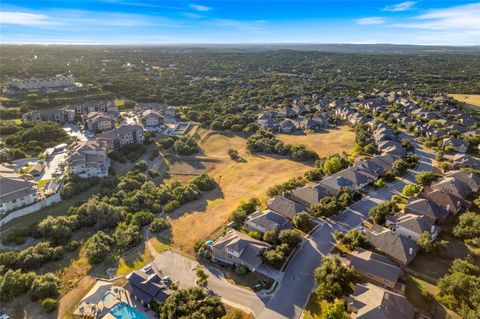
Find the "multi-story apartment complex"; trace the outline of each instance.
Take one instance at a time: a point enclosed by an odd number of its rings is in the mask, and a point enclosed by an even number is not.
[[[60,87],[64,87],[74,85],[75,83],[73,75],[58,75],[52,78],[36,79],[35,78],[29,79],[12,79],[9,81],[9,85],[17,89],[24,90],[33,90],[53,88]]]
[[[176,108],[163,103],[149,103],[139,102],[141,103],[137,103],[134,109],[137,112],[143,112],[147,110],[154,110],[159,112],[163,116],[167,119],[174,119],[176,116]]]
[[[75,111],[71,109],[63,108],[65,109],[52,108],[48,109],[33,110],[22,115],[22,122],[43,121],[54,121],[62,124],[67,123],[74,123],[76,118]]]
[[[97,177],[104,177],[108,176],[108,170],[110,166],[110,160],[107,155],[107,149],[105,143],[101,141],[80,141],[82,142],[77,142],[72,145],[68,152],[67,163],[68,173],[84,178],[96,176]]]
[[[85,115],[89,113],[96,112],[107,113],[112,116],[117,116],[119,112],[117,106],[113,102],[109,101],[85,101],[85,102],[78,104],[68,106],[67,108],[75,110],[77,116],[81,116]]]
[[[101,132],[109,130],[113,128],[114,126],[114,120],[109,116],[105,113],[96,112],[92,112],[87,114],[82,117],[83,119],[84,124],[87,126],[89,130],[96,132]]]
[[[119,148],[124,145],[131,144],[143,144],[145,139],[142,125],[134,124],[127,124],[101,134],[97,138],[98,140],[106,142],[107,148],[111,149],[115,149]]]

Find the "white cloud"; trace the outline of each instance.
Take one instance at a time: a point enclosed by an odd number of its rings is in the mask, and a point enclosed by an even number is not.
[[[47,16],[43,14],[30,13],[26,12],[2,11],[0,11],[0,24],[24,25],[30,26],[41,25],[54,25],[59,23],[53,21]]]
[[[407,1],[394,5],[388,6],[382,9],[384,10],[382,11],[398,12],[410,10],[417,2],[411,1]]]
[[[410,28],[429,30],[459,31],[470,32],[480,32],[480,3],[474,3],[472,4],[464,5],[440,9],[432,9],[421,15],[415,17],[406,22],[394,24],[395,27]]]
[[[190,4],[189,6],[193,9],[198,11],[205,12],[211,10],[212,8],[207,6],[194,4]]]
[[[381,17],[365,17],[367,18],[362,18],[355,20],[357,24],[364,25],[377,25],[385,23],[385,19]]]

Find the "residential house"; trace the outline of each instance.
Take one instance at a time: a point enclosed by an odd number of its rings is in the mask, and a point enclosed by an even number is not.
[[[318,184],[314,186],[306,186],[298,188],[289,192],[285,194],[288,198],[310,209],[312,206],[320,201],[320,199],[326,196],[326,191],[324,187]]]
[[[422,215],[411,214],[405,213],[399,213],[394,216],[387,216],[386,226],[397,233],[413,240],[417,243],[421,236],[425,232],[429,233],[431,240],[435,240],[440,232],[439,228],[432,222]]]
[[[452,176],[448,176],[450,177],[445,177],[441,180],[437,182],[432,184],[431,187],[434,190],[440,190],[454,195],[465,200],[472,192],[472,191],[468,184],[466,184],[462,181]]]
[[[131,144],[143,144],[145,139],[142,125],[134,124],[127,124],[114,129],[103,133],[98,136],[97,139],[106,142],[109,149],[117,149],[124,145]]]
[[[292,120],[288,119],[284,119],[279,123],[278,128],[277,128],[279,132],[285,133],[289,133],[293,131],[295,129],[295,125]]]
[[[477,158],[467,154],[455,154],[453,158],[453,162],[452,166],[457,169],[464,167],[470,167],[475,169],[480,170],[480,158]]]
[[[385,289],[381,288],[370,283],[365,284],[357,284],[353,293],[349,296],[347,304],[347,310],[352,313],[352,318],[361,319],[371,319],[375,318],[394,319],[414,319],[416,315],[415,309],[404,296]]]
[[[447,220],[451,213],[443,207],[439,206],[427,199],[423,198],[414,199],[407,204],[404,209],[404,212],[408,214],[413,214],[423,216],[431,222],[435,224],[439,224],[443,223]]]
[[[328,121],[319,117],[312,117],[314,118],[307,119],[303,119],[299,124],[301,129],[303,130],[307,130],[318,131],[327,127],[328,125]]]
[[[422,192],[417,196],[427,199],[450,212],[455,215],[461,210],[470,206],[464,199],[457,196],[444,190],[439,189],[428,192]]]
[[[480,189],[480,176],[461,170],[457,170],[459,171],[450,171],[445,174],[445,177],[448,178],[452,177],[468,186],[468,187],[472,193],[478,193]]]
[[[358,166],[353,166],[353,167],[346,169],[322,179],[319,183],[326,191],[327,196],[336,196],[340,192],[342,188],[346,188],[352,191],[355,190],[363,190],[366,186],[375,181],[378,175],[371,171],[369,171]]]
[[[402,266],[408,265],[415,257],[419,249],[417,243],[413,240],[405,236],[399,234],[387,228],[375,224],[371,229],[366,232],[366,236],[372,246],[380,250],[398,264]]]
[[[92,112],[87,114],[82,117],[84,123],[90,131],[97,132],[101,132],[105,131],[110,130],[114,127],[114,120],[109,116],[105,113],[97,112]]]
[[[148,109],[148,110],[143,111],[140,117],[140,121],[141,121],[144,127],[150,127],[148,128],[156,127],[163,124],[164,118],[164,116],[157,110]]]
[[[143,112],[147,110],[155,110],[159,112],[165,119],[169,119],[170,120],[175,118],[176,116],[176,108],[163,103],[148,103],[140,102],[136,104],[135,109],[134,107],[135,112]]]
[[[45,165],[42,163],[37,163],[33,165],[29,166],[26,173],[32,176],[36,177],[40,175],[44,170]]]
[[[399,281],[402,274],[402,270],[392,262],[389,258],[371,251],[360,248],[358,248],[348,254],[344,263],[348,267],[352,267],[357,274],[361,275],[364,280],[375,284],[384,288],[390,289],[403,294],[405,290],[405,285]]]
[[[40,197],[38,191],[36,182],[28,179],[28,177],[15,173],[14,169],[0,164],[1,173],[0,178],[0,216],[11,211],[25,207],[39,201]]]
[[[113,102],[109,101],[100,101],[86,101],[82,103],[74,105],[68,106],[67,109],[74,110],[77,116],[82,116],[94,112],[107,113],[111,116],[117,116],[119,112],[118,113],[118,108]]]
[[[168,287],[162,280],[159,275],[153,272],[152,270],[148,273],[143,270],[138,270],[133,272],[126,276],[127,282],[124,287],[134,298],[134,299],[142,302],[142,304],[149,307],[150,301],[164,302],[172,292]]]
[[[51,108],[47,108],[45,109],[35,110],[22,114],[22,120],[25,124],[26,122],[45,121],[53,121],[61,124],[70,123],[75,123],[75,111],[67,109]]]
[[[280,231],[280,230],[293,228],[293,224],[291,223],[289,219],[282,215],[271,210],[267,210],[263,211],[257,211],[249,215],[246,219],[244,223],[244,229],[247,231],[253,231],[258,232],[262,234],[266,232],[271,230]]]
[[[444,150],[447,146],[453,147],[453,149],[457,152],[464,153],[468,150],[469,144],[463,140],[462,139],[452,138],[447,138],[443,140],[443,146]]]
[[[301,212],[307,212],[308,208],[290,199],[283,195],[279,195],[272,199],[267,202],[267,208],[284,216],[291,219],[297,214]]]
[[[104,177],[108,176],[108,172],[110,165],[110,160],[107,155],[107,148],[104,142],[97,140],[85,141],[75,142],[70,148],[67,154],[67,160],[66,162],[69,173],[83,178],[92,177]]]
[[[224,236],[217,239],[211,247],[212,251],[212,260],[232,265],[241,265],[254,272],[263,262],[262,256],[265,251],[271,249],[270,245],[262,241],[254,239],[247,235],[232,229],[227,232]]]

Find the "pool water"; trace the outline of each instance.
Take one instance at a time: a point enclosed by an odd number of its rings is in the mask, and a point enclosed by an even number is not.
[[[128,305],[123,303],[120,303],[116,305],[110,310],[110,312],[115,318],[120,319],[148,319],[147,317],[136,309]]]

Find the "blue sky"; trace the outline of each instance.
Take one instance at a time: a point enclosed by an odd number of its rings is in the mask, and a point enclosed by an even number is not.
[[[140,44],[209,43],[382,43],[405,44],[480,45],[480,2],[464,1],[357,1],[353,0],[307,1],[232,1],[228,0],[208,1],[192,1],[88,0],[69,1],[65,0],[0,0],[0,43],[85,43]]]

